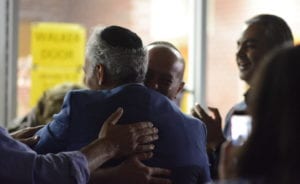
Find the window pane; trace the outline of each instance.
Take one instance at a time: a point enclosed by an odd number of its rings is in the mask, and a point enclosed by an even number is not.
[[[162,40],[172,42],[175,46],[179,48],[188,62],[188,42],[187,44],[189,30],[186,19],[189,19],[188,8],[189,5],[187,0],[90,0],[86,1],[80,0],[53,0],[49,1],[33,0],[20,0],[19,47],[18,72],[18,118],[28,113],[33,106],[30,101],[32,91],[32,77],[30,74],[35,66],[32,64],[31,37],[32,25],[36,23],[51,22],[78,24],[84,28],[88,37],[93,27],[98,26],[102,26],[117,25],[129,28],[141,36],[145,45],[155,41]]]

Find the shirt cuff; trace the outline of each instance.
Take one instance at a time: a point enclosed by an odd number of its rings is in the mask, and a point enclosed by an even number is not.
[[[63,152],[58,154],[63,154],[67,156],[70,160],[70,161],[73,166],[70,174],[76,179],[77,183],[87,183],[89,179],[90,173],[89,169],[88,168],[88,162],[85,156],[79,151],[74,151],[70,152]]]

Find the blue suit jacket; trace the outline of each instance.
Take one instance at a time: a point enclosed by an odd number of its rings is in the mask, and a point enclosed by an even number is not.
[[[37,133],[41,139],[34,149],[39,153],[43,153],[65,151],[77,150],[91,142],[96,138],[103,123],[118,107],[122,107],[124,111],[119,123],[131,123],[141,121],[151,121],[159,130],[159,140],[155,142],[154,157],[144,163],[148,165],[172,169],[172,177],[173,183],[180,183],[184,184],[197,183],[197,179],[202,183],[210,180],[208,161],[206,153],[206,129],[204,124],[200,121],[194,118],[186,116],[180,110],[174,103],[164,96],[140,84],[128,84],[109,90],[104,90],[96,91],[86,90],[72,91],[66,95],[61,111],[54,116],[54,120]]]

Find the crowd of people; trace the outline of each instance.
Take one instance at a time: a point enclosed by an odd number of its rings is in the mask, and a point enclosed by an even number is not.
[[[283,19],[274,15],[260,14],[246,21],[247,27],[237,41],[238,49],[236,55],[236,60],[241,79],[249,85],[244,101],[234,106],[228,113],[222,130],[222,119],[217,108],[208,107],[212,114],[207,113],[201,105],[197,104],[192,110],[193,117],[183,114],[176,103],[184,87],[183,79],[185,64],[183,56],[173,44],[163,41],[157,41],[144,46],[141,38],[131,30],[118,26],[109,26],[103,29],[96,28],[88,40],[84,68],[84,82],[88,89],[71,90],[65,94],[61,107],[49,121],[37,123],[47,125],[27,128],[9,134],[4,128],[0,128],[0,151],[2,158],[0,162],[0,183],[63,183],[152,184],[241,183],[274,184],[297,183],[297,175],[300,171],[299,166],[299,152],[297,146],[300,140],[298,132],[300,128],[297,122],[300,109],[299,89],[297,85],[300,81],[300,74],[297,70],[300,65],[300,46],[295,46],[291,30]],[[251,115],[252,130],[249,137],[243,145],[236,145],[232,142],[231,129],[231,118],[236,112]]]

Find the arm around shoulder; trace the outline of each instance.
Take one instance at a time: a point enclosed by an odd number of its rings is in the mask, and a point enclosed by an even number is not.
[[[47,153],[56,153],[63,150],[65,146],[65,139],[66,139],[69,127],[70,119],[71,105],[71,94],[73,93],[68,93],[65,98],[62,107],[61,111],[53,117],[53,121],[52,121],[41,129],[36,133],[40,138],[39,142],[36,145],[33,149],[38,153],[42,154]]]

